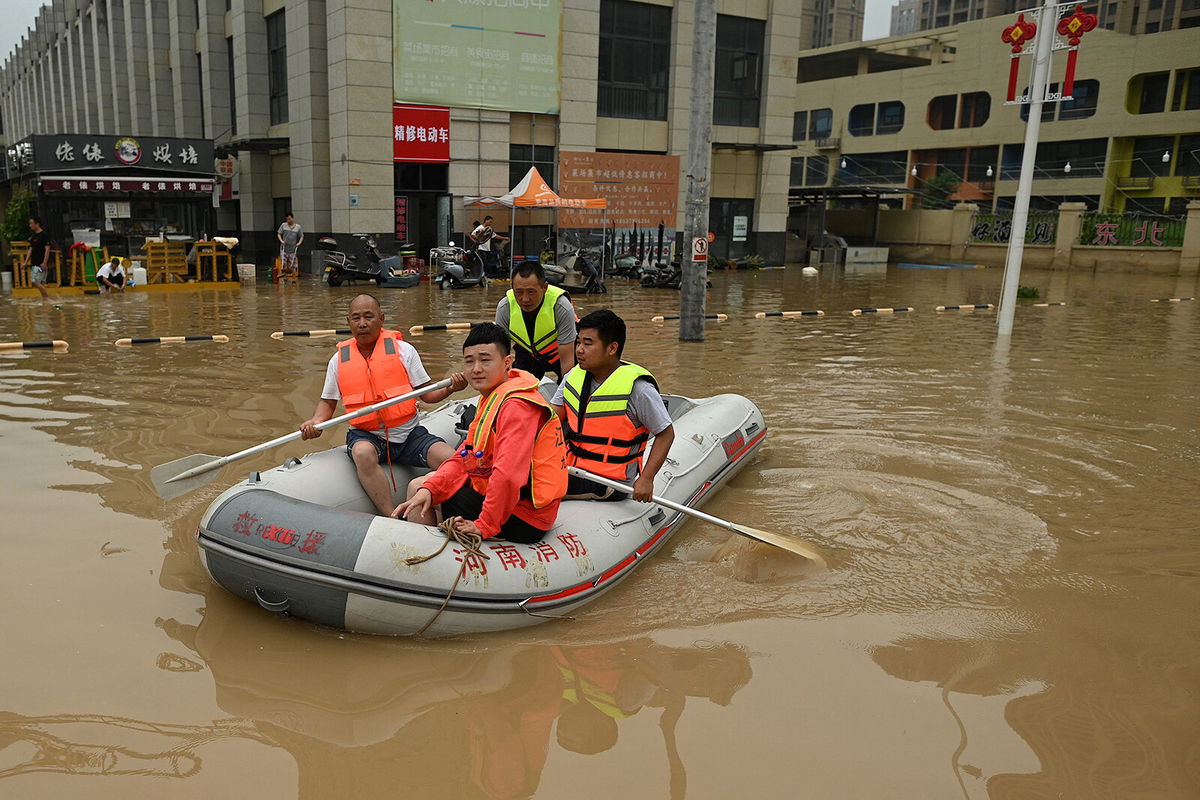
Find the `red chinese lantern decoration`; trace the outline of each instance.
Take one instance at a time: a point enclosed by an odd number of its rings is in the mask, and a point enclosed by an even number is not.
[[[1019,70],[1019,57],[1027,42],[1032,42],[1037,30],[1036,24],[1026,21],[1023,13],[1018,15],[1016,23],[1004,29],[1001,38],[1005,43],[1011,45],[1011,55],[1009,81],[1006,99],[1009,103],[1014,101]]]
[[[1067,66],[1062,94],[1063,98],[1072,97],[1078,47],[1083,34],[1096,28],[1098,20],[1096,15],[1084,12],[1082,4],[1078,4],[1073,14],[1060,20],[1057,26],[1058,33],[1068,39],[1069,48]]]

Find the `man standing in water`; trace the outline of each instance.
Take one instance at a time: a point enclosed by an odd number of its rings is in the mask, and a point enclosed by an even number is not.
[[[540,378],[548,371],[553,371],[560,380],[575,364],[576,316],[568,294],[562,289],[548,284],[541,263],[526,260],[516,267],[512,276],[511,288],[497,305],[495,323],[507,331],[515,345],[515,357],[514,368],[526,371]]]
[[[30,280],[34,287],[38,289],[43,299],[48,300],[49,294],[45,285],[49,258],[51,241],[49,236],[44,230],[39,217],[29,217],[28,224],[33,234],[29,238],[29,249],[22,263],[22,267],[30,265]]]
[[[313,416],[300,425],[303,440],[318,438],[323,432],[316,425],[333,418],[339,399],[350,412],[412,391],[432,383],[414,347],[403,340],[399,332],[383,328],[384,315],[376,298],[363,293],[351,300],[347,320],[354,337],[339,344],[328,362],[325,385]],[[413,399],[352,420],[347,436],[347,452],[355,465],[360,484],[381,515],[389,515],[394,507],[390,477],[381,467],[383,463],[436,468],[454,453],[451,446],[418,424],[417,401]],[[420,398],[428,403],[435,403],[466,387],[468,380],[456,372],[451,386],[431,391]]]

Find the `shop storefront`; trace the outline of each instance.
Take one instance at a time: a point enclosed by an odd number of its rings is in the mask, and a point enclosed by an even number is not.
[[[214,226],[213,191],[215,186],[213,148],[211,140],[147,137],[74,135],[35,135],[7,148],[8,179],[34,192],[34,206],[46,229],[65,252],[75,241],[97,241],[112,254],[136,258],[148,238],[187,242],[207,238]]]
[[[403,104],[393,104],[393,136],[395,223],[394,234],[397,245],[412,243],[419,257],[424,258],[431,248],[446,244],[450,237],[451,224],[451,198],[447,188],[450,156],[450,128],[449,109],[445,107]]]

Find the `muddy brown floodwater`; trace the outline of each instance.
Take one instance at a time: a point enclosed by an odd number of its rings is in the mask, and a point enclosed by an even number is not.
[[[700,396],[733,390],[762,406],[770,429],[760,453],[705,510],[760,528],[802,535],[829,553],[831,569],[818,574],[694,520],[625,582],[578,616],[511,633],[420,641],[349,634],[270,615],[214,586],[201,567],[192,535],[203,509],[226,485],[307,449],[301,442],[227,467],[210,486],[166,503],[151,488],[148,469],[191,453],[229,454],[290,431],[312,412],[333,339],[270,339],[271,331],[338,327],[354,289],[318,285],[59,298],[58,306],[0,296],[0,340],[68,339],[70,353],[0,354],[0,798],[379,798],[679,798],[780,797],[863,798],[1194,798],[1200,795],[1200,541],[1196,509],[1200,443],[1200,302],[1159,304],[1152,298],[1200,295],[1195,278],[1025,272],[1021,280],[1066,307],[1019,307],[1010,345],[998,346],[993,312],[934,312],[934,305],[991,301],[998,294],[999,270],[892,270],[804,277],[797,270],[715,273],[707,310],[731,315],[708,326],[705,343],[679,344],[675,323],[651,324],[652,315],[677,313],[678,295],[613,280],[609,296],[576,298],[582,312],[608,303],[631,322],[627,357],[651,369],[667,391]],[[504,286],[444,293],[427,287],[382,293],[386,313],[398,326],[489,318]],[[462,333],[410,336],[434,376],[458,363]],[[114,348],[121,336],[228,333],[231,342]],[[755,320],[754,311],[824,308],[825,318]],[[850,316],[852,307],[914,305],[906,316]]]

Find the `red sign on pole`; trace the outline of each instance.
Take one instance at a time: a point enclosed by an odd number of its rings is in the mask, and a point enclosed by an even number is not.
[[[395,162],[435,163],[449,163],[449,154],[450,128],[449,111],[447,107],[420,105],[393,104],[393,138]]]

